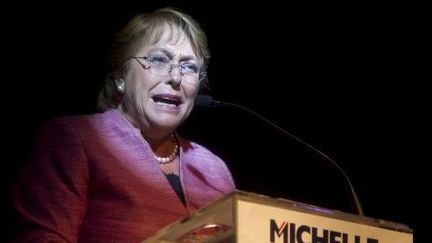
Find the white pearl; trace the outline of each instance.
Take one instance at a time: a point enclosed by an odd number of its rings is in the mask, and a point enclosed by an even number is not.
[[[167,157],[161,157],[154,155],[154,157],[158,162],[158,163],[162,164],[166,164],[172,162],[176,156],[178,152],[179,147],[177,143],[177,141],[174,137],[174,135],[172,136],[174,144],[175,142],[174,148],[171,154]]]

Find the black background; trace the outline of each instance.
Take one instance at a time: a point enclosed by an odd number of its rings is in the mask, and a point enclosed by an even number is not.
[[[170,5],[181,9],[190,14],[201,23],[208,36],[212,58],[209,68],[210,90],[205,92],[218,99],[243,105],[257,112],[331,157],[346,171],[357,191],[367,216],[408,224],[415,232],[415,242],[423,242],[426,238],[426,221],[427,203],[426,164],[430,162],[428,121],[430,89],[426,87],[431,75],[425,73],[430,55],[426,54],[427,33],[425,7],[394,3],[284,4],[273,1],[240,4],[233,1],[195,2],[175,1],[150,2],[130,0],[99,4],[74,1],[53,3],[23,2],[2,6],[2,43],[3,50],[2,73],[3,123],[2,197],[2,229],[5,235],[9,226],[9,190],[16,172],[29,155],[37,131],[42,122],[53,116],[95,112],[97,94],[103,82],[106,53],[115,32],[124,25],[129,18],[138,13]],[[210,110],[195,110],[188,121],[181,129],[183,135],[204,145],[224,159],[232,171],[239,189],[299,201],[333,209],[356,213],[347,183],[334,166],[316,153],[249,114],[234,108],[214,108]]]

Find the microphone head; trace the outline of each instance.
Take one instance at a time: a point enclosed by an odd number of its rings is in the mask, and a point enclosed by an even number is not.
[[[201,107],[205,108],[217,106],[221,103],[220,102],[216,100],[211,96],[207,95],[197,95],[197,97],[195,99],[195,106],[197,107]]]

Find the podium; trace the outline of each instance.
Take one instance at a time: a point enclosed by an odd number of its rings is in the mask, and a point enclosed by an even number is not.
[[[341,212],[285,199],[275,198],[248,192],[237,190],[211,204],[198,210],[189,216],[163,228],[151,237],[147,239],[142,243],[169,243],[173,242],[188,243],[206,242],[210,243],[295,243],[413,243],[413,231],[406,225],[388,221]]]

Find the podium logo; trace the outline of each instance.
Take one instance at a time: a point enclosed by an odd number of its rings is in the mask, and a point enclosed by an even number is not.
[[[357,235],[352,236],[347,233],[335,231],[327,229],[319,229],[319,228],[307,225],[297,225],[294,223],[290,223],[286,221],[282,221],[279,225],[274,219],[270,219],[270,243],[281,243],[279,242],[287,243],[379,243],[378,239],[368,238],[364,239]]]

